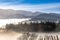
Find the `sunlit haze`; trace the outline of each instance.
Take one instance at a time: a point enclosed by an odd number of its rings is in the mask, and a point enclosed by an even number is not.
[[[0,19],[0,28],[3,27],[1,28],[5,27],[6,24],[11,24],[9,23],[14,24],[18,24],[18,22],[20,22],[25,21],[30,19],[28,18],[24,19]]]

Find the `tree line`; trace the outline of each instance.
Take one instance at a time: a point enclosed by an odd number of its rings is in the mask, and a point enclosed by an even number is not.
[[[43,23],[45,22],[37,23],[33,23],[31,22],[30,24],[24,23],[25,24],[19,23],[15,25],[16,24],[6,24],[6,28],[7,30],[11,30],[21,32],[25,31],[26,32],[36,32],[45,31],[49,32],[55,30],[56,26],[57,25],[53,22],[49,22]]]

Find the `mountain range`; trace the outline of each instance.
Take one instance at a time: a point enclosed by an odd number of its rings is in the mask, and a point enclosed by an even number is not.
[[[40,14],[40,12],[34,12],[21,10],[17,10],[7,9],[0,9],[0,19],[11,18],[30,18],[36,16]]]
[[[10,19],[8,18],[12,19],[13,18],[18,18],[16,19],[21,18],[31,18],[31,20],[60,20],[60,14],[54,13],[49,13],[37,12],[26,11],[22,10],[18,10],[6,9],[0,9],[0,19]]]
[[[36,21],[37,20],[44,20],[55,21],[60,20],[60,14],[52,13],[46,14],[48,13],[44,13],[39,15],[38,15],[31,19],[32,20]]]

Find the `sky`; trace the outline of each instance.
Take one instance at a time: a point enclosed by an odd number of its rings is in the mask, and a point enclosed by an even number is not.
[[[0,9],[7,9],[20,10],[30,11],[35,12],[39,11],[40,12],[53,13],[60,13],[60,0],[0,0]]]

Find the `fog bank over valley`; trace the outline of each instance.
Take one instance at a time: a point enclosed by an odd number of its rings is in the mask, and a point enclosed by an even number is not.
[[[0,19],[0,28],[3,27],[5,27],[6,24],[18,24],[20,22],[29,20],[31,18],[26,18],[22,19]]]

